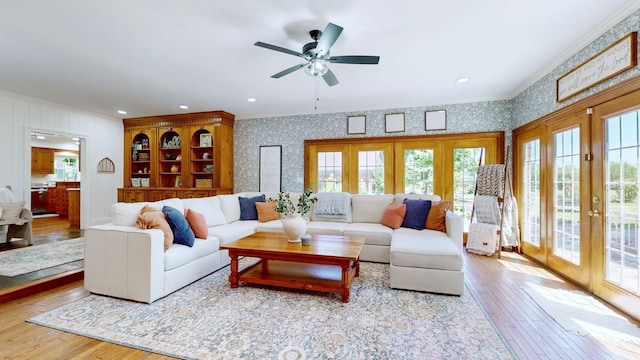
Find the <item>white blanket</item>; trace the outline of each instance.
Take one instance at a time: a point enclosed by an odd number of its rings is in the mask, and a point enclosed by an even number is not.
[[[338,193],[326,192],[322,192],[315,194],[318,200],[314,205],[314,216],[329,218],[346,218],[348,214],[351,201],[351,194],[342,192]]]

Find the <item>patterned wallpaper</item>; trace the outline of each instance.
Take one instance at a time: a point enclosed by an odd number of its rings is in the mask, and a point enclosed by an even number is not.
[[[443,105],[432,105],[419,107],[364,111],[237,120],[234,126],[234,188],[235,192],[248,191],[257,191],[259,186],[259,146],[264,145],[282,145],[282,186],[285,191],[297,192],[303,190],[303,167],[304,139],[425,135],[430,134],[479,132],[484,131],[505,131],[506,144],[511,144],[511,130],[516,128],[617,83],[640,74],[640,67],[636,67],[616,76],[561,103],[555,101],[556,79],[577,66],[611,44],[633,31],[640,31],[640,10],[638,10],[511,100]],[[424,112],[428,110],[443,110],[447,110],[447,129],[443,131],[424,131]],[[384,114],[405,112],[405,132],[385,133]],[[347,135],[347,117],[353,115],[366,115],[366,135]]]
[[[237,120],[234,125],[234,192],[257,191],[259,186],[259,147],[266,145],[282,145],[282,186],[285,191],[297,192],[303,190],[304,146],[304,139],[316,139],[422,135],[448,133],[461,133],[487,131],[505,131],[510,135],[511,111],[510,100],[501,101],[391,109],[345,113],[316,114],[292,116]],[[447,110],[447,130],[425,131],[425,114],[426,110]],[[385,133],[385,114],[405,113],[405,132]],[[353,115],[366,115],[366,135],[347,135],[347,117]]]
[[[512,128],[516,128],[593,94],[603,90],[622,81],[640,74],[640,67],[637,66],[572,97],[562,103],[556,103],[555,99],[556,91],[556,79],[562,76],[621,38],[633,31],[640,31],[640,10],[638,10],[609,30],[593,42],[584,48],[513,99],[513,124]],[[638,52],[640,58],[640,51]]]

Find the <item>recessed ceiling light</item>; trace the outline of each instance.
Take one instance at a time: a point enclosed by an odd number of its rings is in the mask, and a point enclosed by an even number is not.
[[[38,139],[42,139],[40,140],[45,139],[45,136],[41,135],[40,135],[36,135],[37,140]]]
[[[187,109],[190,108],[186,105],[179,105],[179,108],[182,109]]]
[[[461,77],[463,78],[459,78],[455,81],[458,83],[465,83],[469,81],[469,78],[465,77]]]
[[[127,111],[123,110],[118,110],[117,112],[120,114],[124,115],[127,114]]]
[[[81,140],[77,137],[73,137],[72,140],[77,141]]]
[[[256,102],[256,99],[254,98],[248,98],[247,101],[250,102]]]

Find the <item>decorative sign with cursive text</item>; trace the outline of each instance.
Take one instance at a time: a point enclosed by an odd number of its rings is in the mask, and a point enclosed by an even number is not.
[[[259,192],[281,192],[281,175],[282,165],[281,150],[282,148],[279,144],[274,146],[260,146],[259,163]]]
[[[633,32],[619,40],[558,79],[557,84],[556,101],[560,102],[584,90],[593,86],[637,65],[637,32]]]

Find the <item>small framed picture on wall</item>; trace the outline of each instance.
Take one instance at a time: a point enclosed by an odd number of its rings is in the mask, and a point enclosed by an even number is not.
[[[396,113],[392,114],[385,114],[385,132],[389,133],[392,132],[405,132],[405,122],[404,113]]]
[[[446,130],[446,117],[447,115],[446,110],[438,110],[434,111],[425,111],[425,131],[434,130]]]
[[[361,115],[359,116],[348,116],[347,123],[347,133],[350,134],[365,134],[366,132],[366,117],[365,115]]]

